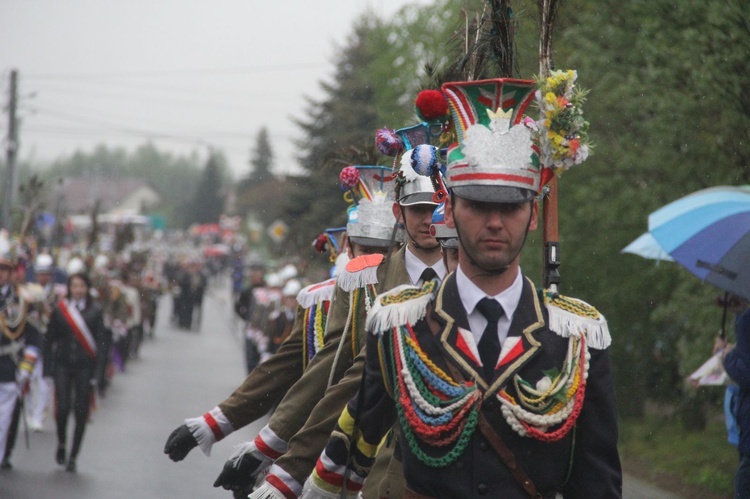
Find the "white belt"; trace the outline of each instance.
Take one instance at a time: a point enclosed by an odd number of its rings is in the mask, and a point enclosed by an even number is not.
[[[0,346],[0,356],[11,355],[16,355],[24,348],[24,344],[21,342],[16,342],[14,341],[7,345]]]

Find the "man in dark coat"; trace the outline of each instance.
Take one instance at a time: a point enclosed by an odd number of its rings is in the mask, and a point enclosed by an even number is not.
[[[724,367],[728,375],[739,387],[739,393],[735,412],[740,433],[738,448],[741,456],[740,463],[735,476],[735,498],[750,498],[750,308],[747,301],[737,296],[729,295],[727,307],[736,314],[735,326],[736,346],[725,349]]]

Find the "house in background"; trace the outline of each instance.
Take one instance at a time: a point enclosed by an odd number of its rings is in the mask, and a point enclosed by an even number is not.
[[[58,193],[62,205],[69,216],[82,215],[90,215],[98,201],[99,205],[98,214],[103,215],[114,215],[121,213],[140,215],[161,202],[161,196],[143,180],[133,179],[109,179],[96,176],[88,177],[67,178],[63,180]]]

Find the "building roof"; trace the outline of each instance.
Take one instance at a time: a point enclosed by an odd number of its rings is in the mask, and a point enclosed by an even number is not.
[[[98,177],[89,178],[85,177],[65,178],[62,184],[62,195],[68,214],[90,213],[98,200],[100,202],[99,213],[115,210],[137,192],[144,189],[151,191],[157,198],[158,195],[145,181],[131,178],[123,179],[113,179]]]

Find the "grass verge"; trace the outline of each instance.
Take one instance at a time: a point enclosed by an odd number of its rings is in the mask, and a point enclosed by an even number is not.
[[[727,442],[722,413],[711,414],[707,427],[704,431],[686,431],[677,417],[652,414],[638,420],[620,420],[620,451],[624,471],[636,477],[689,499],[716,499],[731,498],[733,490],[732,481],[738,462],[738,453],[736,448]]]

